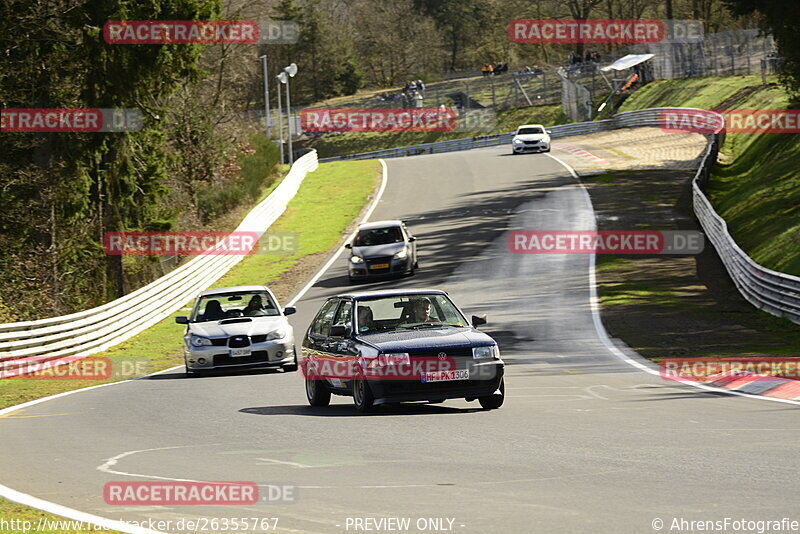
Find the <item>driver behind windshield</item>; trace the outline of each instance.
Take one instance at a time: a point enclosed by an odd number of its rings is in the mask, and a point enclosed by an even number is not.
[[[430,300],[426,298],[422,298],[414,301],[413,306],[413,315],[416,322],[422,323],[439,322],[438,320],[431,316],[432,306]]]

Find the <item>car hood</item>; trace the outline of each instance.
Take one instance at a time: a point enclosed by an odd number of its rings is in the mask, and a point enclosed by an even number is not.
[[[381,245],[367,246],[354,246],[352,249],[352,255],[364,258],[368,258],[384,256],[391,256],[403,250],[406,245],[403,241],[397,243],[393,243]]]
[[[522,141],[539,141],[548,140],[549,136],[546,134],[524,134],[522,135],[516,135],[514,139],[518,139]]]
[[[434,328],[425,330],[414,330],[363,335],[359,336],[360,341],[372,345],[382,352],[434,351],[450,348],[466,348],[474,346],[483,346],[493,344],[494,340],[489,335],[472,328]]]
[[[267,334],[279,328],[289,329],[288,321],[282,316],[273,316],[269,317],[230,318],[217,321],[190,324],[189,329],[191,333],[199,336],[212,338],[245,335],[251,336],[261,334]]]

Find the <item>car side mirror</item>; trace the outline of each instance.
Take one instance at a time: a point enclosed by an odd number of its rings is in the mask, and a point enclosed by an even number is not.
[[[352,245],[349,243],[348,243],[344,245],[344,248],[348,249],[352,249]]]
[[[284,308],[283,313],[286,316],[291,315],[296,313],[296,308],[294,307],[289,306],[289,307]]]
[[[478,316],[474,315],[472,317],[472,323],[474,327],[476,327],[487,324],[487,317],[486,315],[482,315]]]
[[[348,329],[348,327],[344,325],[333,325],[330,329],[330,337],[346,337]]]
[[[418,239],[416,237],[412,236],[410,238],[409,236],[408,242],[414,242]]]
[[[189,323],[189,318],[185,316],[179,316],[175,317],[175,322],[178,324],[188,325]]]
[[[550,134],[553,132],[550,130],[546,130],[547,135],[548,134]]]

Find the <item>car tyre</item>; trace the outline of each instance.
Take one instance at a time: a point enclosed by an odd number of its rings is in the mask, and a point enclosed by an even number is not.
[[[353,382],[353,395],[355,407],[359,413],[368,413],[373,411],[375,407],[374,402],[374,397],[368,382],[362,377],[357,377]]]
[[[298,362],[297,358],[296,347],[294,347],[294,363],[286,365],[283,366],[283,371],[288,373],[289,372],[296,372],[298,369]]]
[[[499,408],[503,405],[505,393],[504,383],[504,379],[501,379],[499,388],[500,393],[478,398],[478,400],[482,408],[486,410],[491,410]]]
[[[309,404],[314,407],[324,407],[330,405],[331,393],[323,381],[317,380],[305,379],[305,385],[306,393]]]

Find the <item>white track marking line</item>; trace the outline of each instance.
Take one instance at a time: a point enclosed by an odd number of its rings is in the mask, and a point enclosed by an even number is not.
[[[262,458],[256,458],[257,460],[266,462],[271,464],[291,466],[292,467],[304,469],[307,468],[312,468],[313,466],[303,464],[295,462],[276,460],[278,459]]]
[[[594,326],[599,339],[611,354],[628,364],[652,375],[661,377],[659,371],[628,357],[617,348],[610,339],[602,324],[595,272],[596,254],[590,254],[590,265],[589,269],[590,281],[590,304]],[[670,382],[676,382],[710,392],[722,393],[754,399],[796,405],[800,405],[800,402],[787,399],[782,399],[757,395],[714,387],[690,381],[678,380],[670,380]],[[594,214],[593,204],[587,189],[574,169],[559,158],[548,153],[544,154],[566,168],[577,182],[584,194],[588,204]],[[596,218],[592,219],[596,226]]]
[[[173,446],[166,447],[129,451],[125,452],[111,458],[96,468],[99,471],[109,474],[134,477],[146,478],[171,481],[184,482],[210,482],[208,481],[201,481],[189,479],[184,479],[164,477],[158,476],[124,472],[111,469],[111,467],[116,465],[122,458],[139,453],[175,449],[190,447],[191,446]],[[212,444],[204,444],[203,446],[214,445]]]
[[[0,484],[0,496],[17,503],[32,507],[54,515],[60,516],[71,520],[99,526],[107,530],[114,530],[134,534],[163,534],[159,531],[152,530],[130,524],[123,521],[112,520],[83,512],[34,497],[17,491]]]
[[[346,249],[343,244],[337,251],[317,272],[309,281],[287,304],[287,306],[292,306],[302,298],[327,271]],[[361,221],[362,224],[368,221],[385,191],[388,180],[388,169],[384,159],[379,159],[382,169],[382,180],[381,185],[370,206]]]

